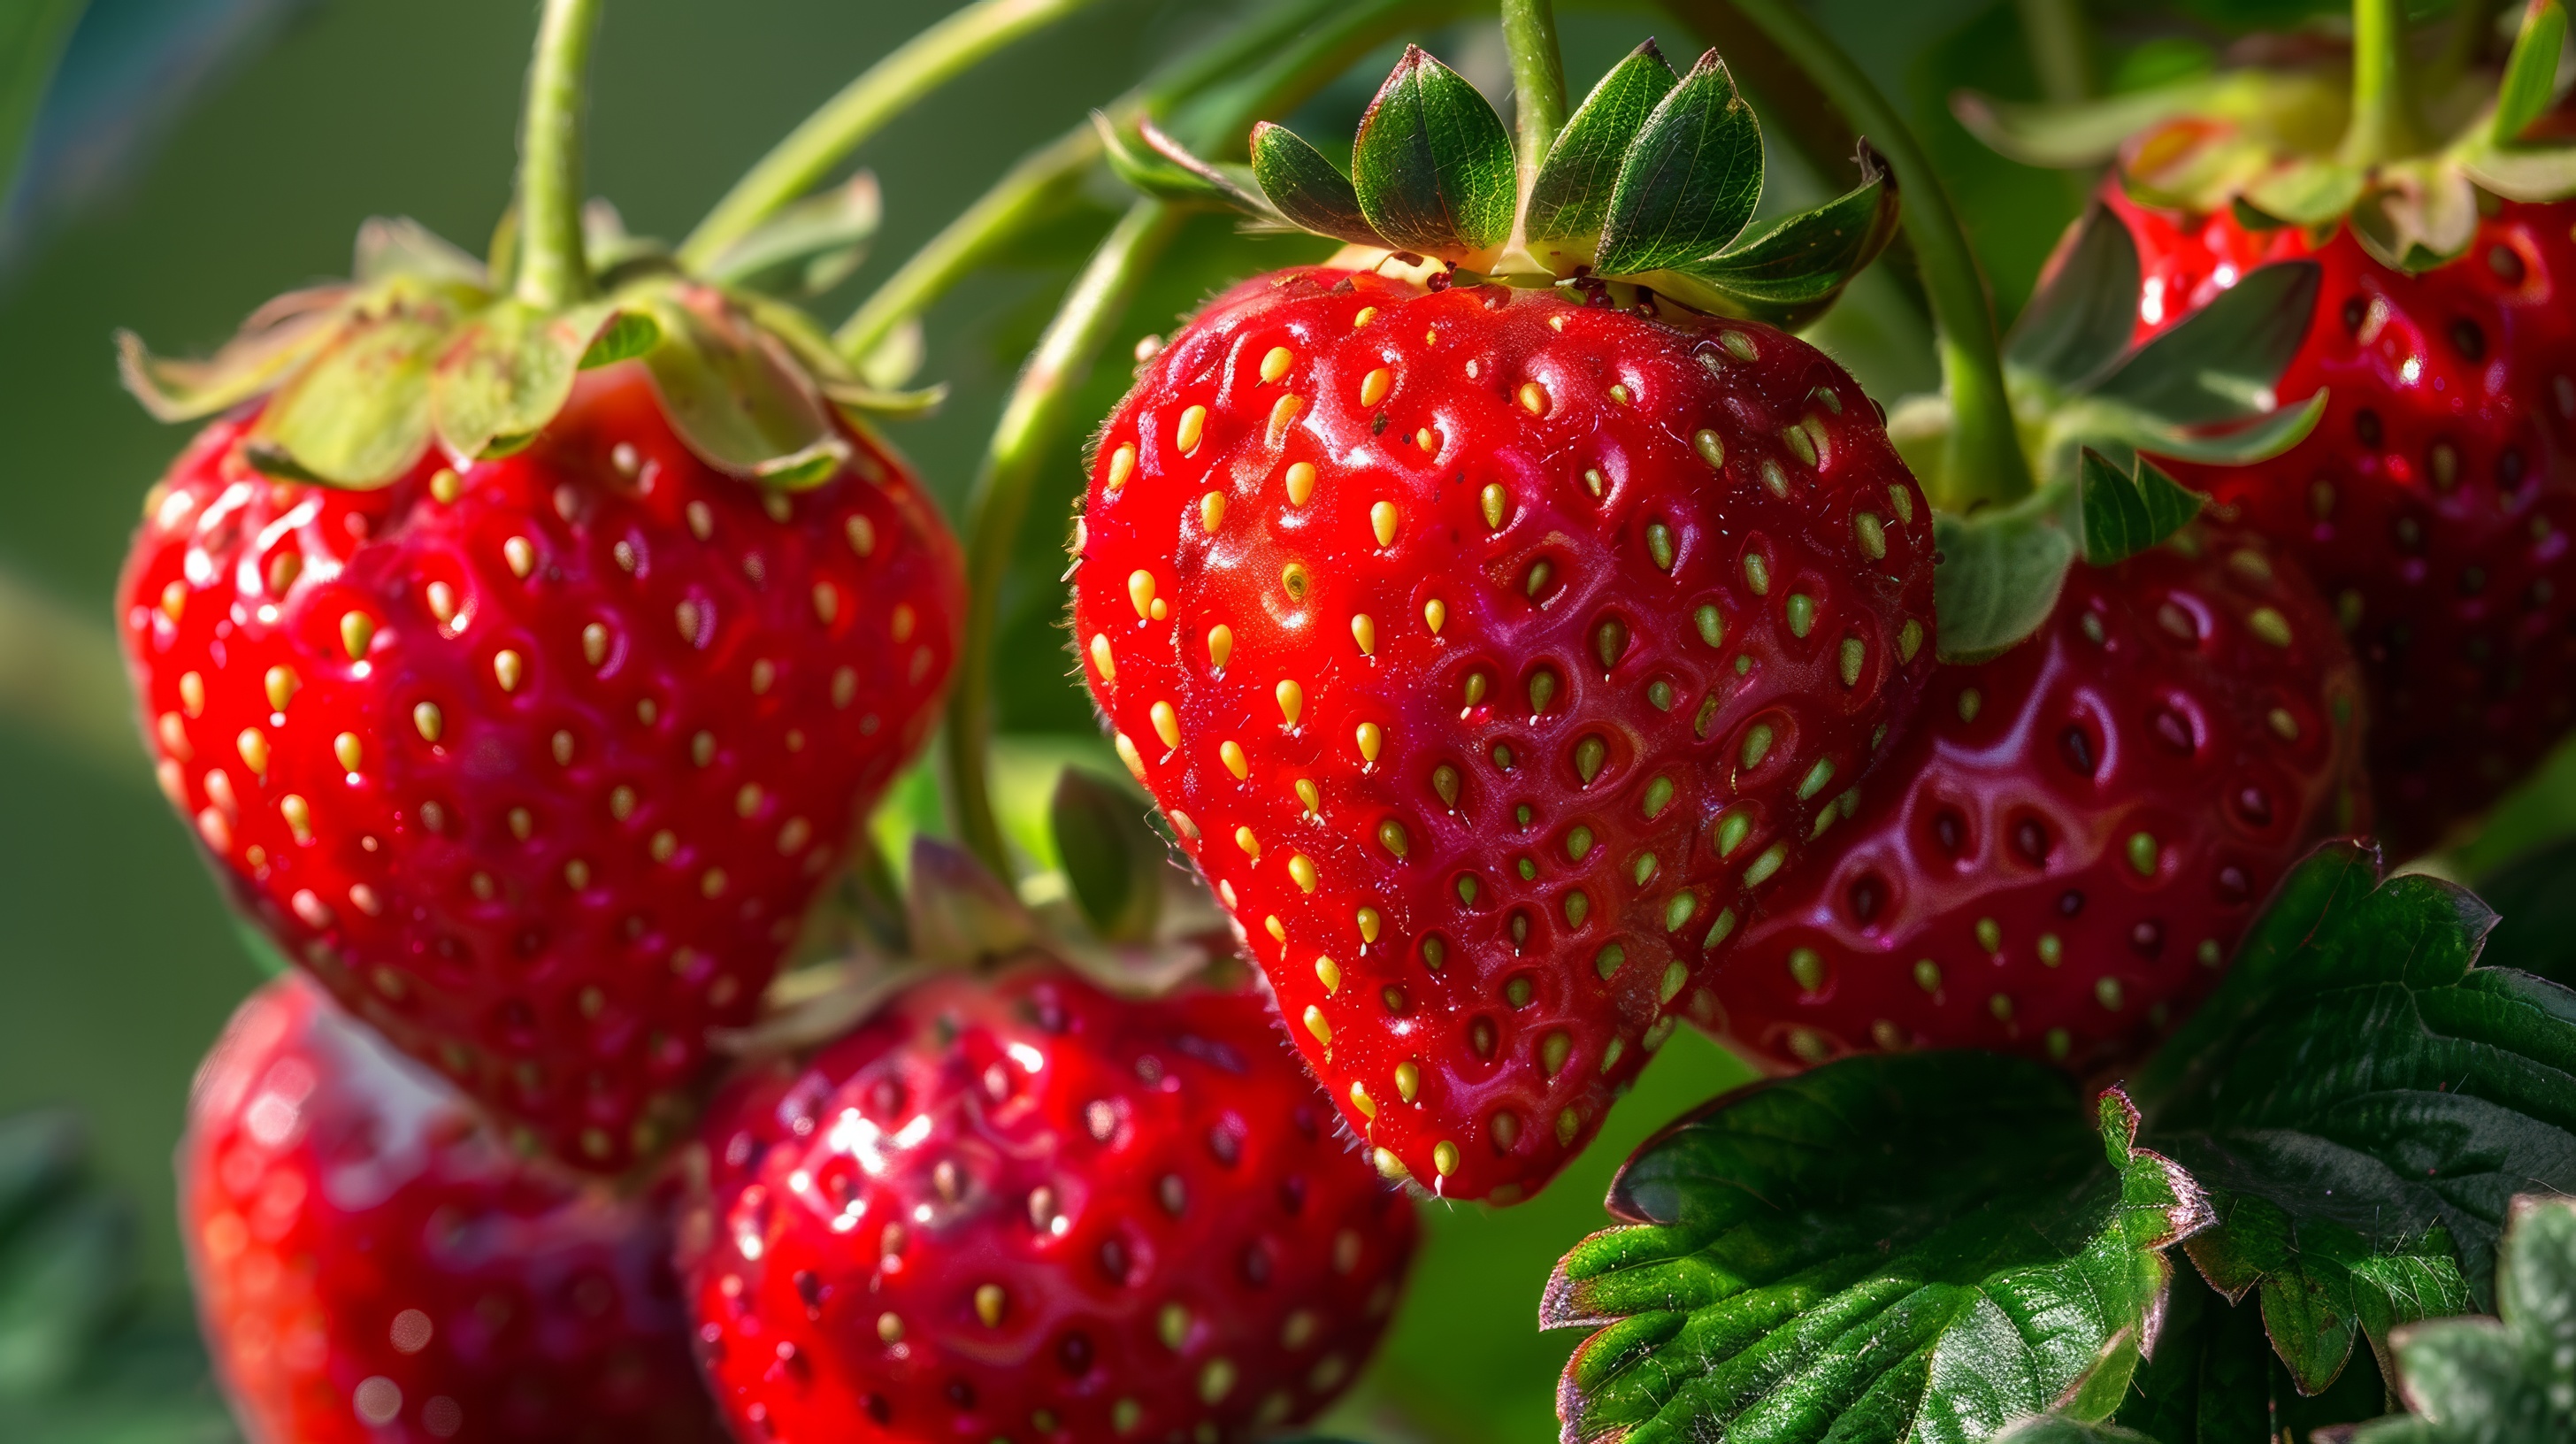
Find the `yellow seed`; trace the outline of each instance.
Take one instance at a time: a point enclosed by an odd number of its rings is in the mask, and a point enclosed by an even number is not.
[[[364,658],[375,632],[375,621],[364,613],[353,610],[344,614],[340,622],[340,632],[346,654],[351,661],[358,661]]]
[[[1194,453],[1203,438],[1207,411],[1203,405],[1192,405],[1183,411],[1176,426],[1175,437],[1176,449],[1186,456]]]
[[[2258,637],[2276,647],[2287,648],[2293,640],[2291,629],[2282,614],[2273,607],[2257,607],[2248,618],[2248,626]]]
[[[1505,490],[1500,483],[1489,483],[1480,492],[1480,503],[1483,516],[1491,530],[1500,530],[1503,525],[1508,497]]]
[[[1899,648],[1901,660],[1909,663],[1920,648],[1923,638],[1923,630],[1919,622],[1909,618],[1900,629]]]
[[[998,1326],[1003,1314],[1006,1298],[1005,1292],[1000,1285],[987,1283],[978,1287],[974,1294],[974,1306],[980,1320],[988,1327]]]
[[[1150,611],[1155,591],[1155,580],[1147,570],[1139,569],[1131,573],[1128,582],[1128,591],[1132,604],[1140,619],[1150,618]]]
[[[1377,1115],[1376,1103],[1367,1094],[1364,1083],[1355,1081],[1350,1087],[1349,1094],[1354,1107],[1367,1119],[1373,1121]]]
[[[1373,620],[1365,613],[1353,616],[1351,630],[1356,644],[1364,655],[1370,655],[1374,653],[1375,633]]]
[[[186,585],[182,581],[174,580],[165,585],[160,596],[160,608],[172,622],[180,621],[184,612],[188,594]]]
[[[1544,415],[1547,411],[1549,398],[1544,388],[1537,381],[1524,382],[1517,390],[1517,398],[1522,407],[1532,415]]]
[[[1133,474],[1136,462],[1136,450],[1132,444],[1122,444],[1114,450],[1109,459],[1108,471],[1105,480],[1105,489],[1115,491],[1121,488]]]
[[[1203,531],[1212,535],[1220,529],[1225,510],[1225,498],[1221,492],[1209,491],[1202,496],[1200,507],[1200,518]]]
[[[1885,530],[1879,518],[1872,513],[1862,512],[1855,517],[1855,533],[1865,553],[1873,560],[1884,559],[1886,550]]]
[[[523,679],[524,671],[524,660],[515,650],[505,649],[495,654],[493,668],[496,681],[505,693],[515,692]]]
[[[1723,440],[1715,430],[1702,428],[1693,434],[1693,446],[1705,463],[1714,468],[1723,467],[1725,460],[1726,452]]]
[[[1437,439],[1435,433],[1428,427],[1417,429],[1414,439],[1417,448],[1426,453],[1435,453],[1437,449]]]
[[[505,540],[502,548],[506,564],[515,576],[525,580],[532,572],[535,560],[533,545],[524,537],[513,536]]]
[[[1293,367],[1294,355],[1285,346],[1274,346],[1264,356],[1260,366],[1260,378],[1263,383],[1276,383]]]
[[[1459,1150],[1454,1142],[1444,1140],[1434,1145],[1433,1158],[1436,1174],[1445,1177],[1455,1172],[1459,1164]]]
[[[1149,716],[1156,733],[1167,748],[1178,747],[1180,736],[1176,711],[1169,701],[1158,701],[1149,709]]]
[[[811,593],[812,606],[818,621],[828,626],[836,620],[839,607],[839,595],[837,589],[827,582],[818,582],[813,587]]]
[[[354,733],[344,732],[337,735],[334,741],[334,755],[344,772],[353,773],[359,771],[362,759],[362,746],[359,738]]]
[[[1292,562],[1283,568],[1281,576],[1282,587],[1292,602],[1303,602],[1311,587],[1311,573],[1300,563]]]
[[[1240,826],[1235,830],[1234,839],[1238,847],[1249,858],[1257,859],[1260,851],[1258,840],[1248,826]]]
[[[300,684],[295,672],[286,665],[269,667],[264,677],[265,692],[273,712],[284,712]]]
[[[845,528],[845,537],[855,554],[864,557],[872,554],[876,541],[874,524],[867,516],[855,514],[848,519]]]
[[[687,523],[693,535],[702,542],[711,538],[714,524],[714,516],[711,508],[704,501],[691,501],[684,510]]]
[[[1303,399],[1293,394],[1284,395],[1275,402],[1267,423],[1267,441],[1274,446],[1278,445],[1303,409]]]
[[[1096,671],[1104,685],[1113,684],[1115,679],[1115,667],[1111,646],[1105,634],[1095,633],[1089,644],[1089,655]]]
[[[443,727],[442,713],[435,703],[423,701],[415,706],[412,714],[416,729],[423,740],[434,743],[439,740]]]
[[[434,618],[443,625],[452,622],[458,610],[458,601],[453,587],[444,581],[433,581],[424,589],[425,601]]]
[[[1390,368],[1381,367],[1373,370],[1364,377],[1359,391],[1359,402],[1362,407],[1374,407],[1384,400],[1391,391],[1393,380]]]
[[[311,838],[311,815],[309,805],[301,795],[289,794],[280,799],[279,808],[281,814],[298,842],[309,842]]]
[[[1265,918],[1265,930],[1274,941],[1284,946],[1286,939],[1285,929],[1280,919],[1274,915]]]
[[[1320,792],[1313,780],[1301,778],[1295,781],[1293,789],[1309,815],[1317,815],[1320,810]]]
[[[1364,906],[1356,910],[1356,921],[1364,944],[1373,944],[1378,939],[1382,924],[1382,917],[1376,909]]]
[[[582,647],[586,662],[596,667],[604,661],[607,651],[609,635],[605,625],[594,622],[584,626],[582,633]]]
[[[205,705],[206,696],[203,678],[198,672],[190,671],[180,677],[179,688],[181,701],[188,716],[192,718],[201,715]]]
[[[1285,475],[1285,490],[1291,505],[1302,507],[1313,496],[1317,483],[1317,469],[1310,463],[1301,461],[1290,464]]]
[[[1230,658],[1233,638],[1229,626],[1219,624],[1211,628],[1207,635],[1207,647],[1211,666],[1222,669]]]
[[[1356,744],[1365,765],[1373,765],[1377,759],[1383,744],[1383,734],[1379,725],[1374,723],[1361,723],[1356,730]]]
[[[1318,1006],[1309,1005],[1303,1010],[1302,1021],[1309,1032],[1321,1044],[1329,1045],[1331,1037],[1331,1027]]]
[[[1140,783],[1146,780],[1145,763],[1134,742],[1121,731],[1114,736],[1114,748],[1130,772]]]
[[[1286,727],[1293,728],[1297,725],[1302,709],[1303,694],[1300,686],[1295,680],[1283,680],[1275,687],[1275,696]]]
[[[1398,520],[1397,508],[1390,502],[1382,500],[1373,504],[1369,514],[1372,527],[1377,543],[1382,548],[1390,546],[1397,532]]]
[[[270,749],[266,736],[256,728],[245,728],[237,738],[237,749],[244,763],[255,774],[264,775],[269,761]]]
[[[1337,964],[1329,957],[1319,956],[1315,965],[1316,975],[1328,994],[1336,993],[1341,982],[1342,974]]]
[[[1427,627],[1436,637],[1445,625],[1446,615],[1445,603],[1437,598],[1427,600],[1424,606],[1424,620]]]
[[[1353,324],[1355,329],[1363,328],[1378,316],[1378,308],[1374,306],[1364,306],[1354,317]]]
[[[1295,854],[1288,859],[1287,868],[1290,875],[1303,892],[1311,893],[1316,889],[1318,879],[1317,870],[1313,862],[1303,854]]]
[[[452,504],[461,493],[462,480],[458,473],[451,468],[441,467],[431,478],[429,488],[433,497],[442,504]]]
[[[2299,738],[2301,729],[2295,716],[2283,708],[2275,707],[2268,712],[2266,720],[2272,731],[2284,741],[2295,742]]]
[[[1238,781],[1248,778],[1248,757],[1238,743],[1227,739],[1219,748],[1220,760]]]

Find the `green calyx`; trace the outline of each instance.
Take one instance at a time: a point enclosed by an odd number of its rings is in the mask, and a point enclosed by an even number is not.
[[[505,224],[490,268],[409,220],[371,220],[360,230],[351,282],[287,294],[259,309],[211,359],[189,361],[154,357],[132,333],[119,334],[124,382],[149,411],[163,421],[195,420],[264,396],[247,445],[251,463],[270,476],[356,488],[385,486],[413,467],[432,443],[458,463],[507,454],[524,445],[565,405],[579,371],[635,358],[648,369],[678,434],[706,462],[731,475],[790,488],[828,480],[850,453],[833,415],[920,409],[936,393],[893,394],[870,386],[787,298],[830,286],[858,263],[880,215],[875,183],[866,176],[785,210],[727,250],[701,277],[684,274],[658,245],[626,235],[609,209],[594,202],[585,216],[585,255],[597,282],[593,295],[550,308],[516,297],[508,283],[514,228]]]
[[[2098,203],[2083,217],[2054,270],[2006,340],[2003,368],[2018,430],[2041,486],[2010,505],[1936,516],[1938,637],[1943,660],[1973,663],[2005,652],[2044,623],[2073,561],[2108,566],[2161,543],[2193,519],[2202,504],[2149,457],[2238,466],[2278,455],[2305,438],[2323,415],[2324,391],[2285,407],[2272,392],[2308,328],[2322,283],[2316,262],[2294,261],[2258,268],[2187,319],[2139,346],[2130,344],[2140,261],[2127,228]],[[1936,501],[1966,489],[1943,473],[1950,417],[1946,397],[1910,398],[1891,415],[1889,434]]]
[[[1111,162],[1131,184],[1157,197],[1231,205],[1265,226],[1306,231],[1519,286],[1629,284],[1698,310],[1792,327],[1814,318],[1885,246],[1897,227],[1897,190],[1882,161],[1863,145],[1858,185],[1841,197],[1744,234],[1762,195],[1763,163],[1760,124],[1714,50],[1678,76],[1649,41],[1607,72],[1538,156],[1518,155],[1513,134],[1473,85],[1417,47],[1409,47],[1360,121],[1347,171],[1295,133],[1266,121],[1254,128],[1248,166],[1221,166],[1196,158],[1146,123],[1132,139],[1104,126]]]
[[[2562,0],[2542,0],[2526,9],[2515,43],[2500,69],[2464,70],[2447,81],[2411,65],[2393,0],[2357,0],[2351,65],[2235,71],[2194,77],[2151,90],[2075,105],[2019,105],[1965,93],[1953,100],[1958,119],[1986,143],[2011,158],[2042,166],[2090,166],[2117,158],[2126,190],[2142,203],[2208,214],[2226,210],[2251,229],[2298,227],[2325,234],[2346,221],[2373,259],[2396,270],[2423,271],[2459,257],[2474,239],[2483,194],[2517,201],[2553,201],[2576,195],[2576,144],[2527,137],[2532,125],[2556,99],[2556,74],[2569,23]]]

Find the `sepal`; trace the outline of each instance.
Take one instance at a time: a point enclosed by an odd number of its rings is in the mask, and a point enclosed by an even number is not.
[[[782,297],[811,297],[827,292],[854,273],[863,261],[882,220],[882,196],[874,174],[861,170],[839,185],[785,207],[721,252],[707,268],[706,277],[716,283]]]
[[[1146,807],[1130,792],[1106,777],[1070,765],[1061,772],[1050,800],[1049,816],[1057,851],[1073,901],[1095,934],[1105,942],[1124,943],[1152,936],[1160,917],[1164,890],[1162,873],[1169,870],[1169,852],[1162,838],[1142,820]]]
[[[1973,664],[2001,655],[2038,630],[2054,608],[2069,568],[2080,554],[2077,539],[2059,520],[2066,498],[2064,487],[2046,489],[2009,507],[1990,509],[1965,517],[1945,512],[1935,513],[1937,654],[1944,663]]]
[[[1138,117],[1132,135],[1103,111],[1094,110],[1091,121],[1102,142],[1104,158],[1114,174],[1139,193],[1171,202],[1219,206],[1236,210],[1262,228],[1295,229],[1263,195],[1252,167],[1247,164],[1221,164],[1203,159],[1155,125],[1149,117]]]
[[[1561,272],[1591,262],[1623,163],[1654,110],[1681,81],[1650,39],[1605,74],[1560,131],[1536,174],[1523,215],[1524,244],[1539,262]]]
[[[2144,457],[2134,457],[2126,470],[2090,447],[2081,452],[2077,485],[2077,509],[2084,560],[2095,566],[2113,565],[2158,545],[2194,519],[2208,502],[2206,497],[2182,487],[2175,479]]]
[[[1416,46],[1410,46],[1361,118],[1354,145],[1351,178],[1360,211],[1374,233],[1395,249],[1446,260],[1474,270],[1487,270],[1512,231],[1517,200],[1517,169],[1510,134],[1483,95],[1454,71]]]
[[[1763,182],[1762,140],[1758,121],[1716,51],[1711,48],[1651,112],[1622,161],[1603,226],[1595,265],[1602,274],[1626,276],[1676,268],[1717,254],[1739,234],[1758,206]]]
[[[1360,245],[1398,249],[1377,233],[1363,212],[1353,181],[1312,145],[1284,127],[1266,121],[1256,125],[1250,139],[1251,168],[1259,188],[1273,209],[1294,225],[1314,233]]]
[[[1645,283],[1699,309],[1756,320],[1786,329],[1802,327],[1830,306],[1848,284],[1880,255],[1896,233],[1901,212],[1897,186],[1882,158],[1863,141],[1856,159],[1862,178],[1858,185],[1833,201],[1783,218],[1757,235],[1740,240],[1707,260],[1688,262],[1640,279]]]

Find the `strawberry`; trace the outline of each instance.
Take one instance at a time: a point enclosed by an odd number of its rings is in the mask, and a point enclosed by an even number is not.
[[[1772,892],[1693,1012],[1764,1065],[1806,1066],[1855,1050],[1961,1046],[2022,1053],[2086,1071],[2134,1058],[2208,991],[2273,885],[2318,839],[2363,825],[2358,671],[2322,599],[2259,534],[2224,524],[2196,527],[2113,567],[2074,566],[2041,632],[1991,661],[1938,669],[1919,722],[1894,748],[1851,819],[1825,840],[1830,855]]]
[[[179,1157],[182,1226],[210,1351],[249,1438],[279,1444],[423,1444],[427,1441],[640,1441],[717,1444],[724,1437],[704,1390],[689,1369],[685,1314],[668,1266],[668,1224],[654,1204],[574,1182],[544,1162],[521,1161],[451,1086],[388,1049],[307,980],[289,974],[243,1004],[199,1072]]]
[[[746,1441],[973,1440],[1231,1439],[1315,1414],[1364,1363],[1391,1311],[1417,1237],[1413,1209],[1335,1135],[1330,1107],[1296,1068],[1257,996],[1195,988],[1132,1004],[1114,999],[1053,961],[1020,964],[990,979],[937,972],[803,1064],[781,1063],[742,1079],[721,1098],[701,1131],[709,1190],[681,1229],[686,1288],[698,1318],[701,1362],[738,1437]]]
[[[214,422],[152,493],[121,584],[123,639],[161,781],[241,906],[349,1007],[560,1155],[586,1168],[618,1169],[647,1152],[706,1058],[708,1028],[744,1023],[857,819],[926,733],[956,644],[960,568],[954,546],[908,469],[863,430],[843,428],[848,460],[809,490],[768,490],[716,471],[682,442],[638,364],[589,372],[525,450],[461,464],[426,454],[374,490],[263,477],[257,410]]]
[[[2201,217],[2139,205],[2111,184],[2104,196],[2128,223],[2142,260],[2141,329],[2200,303],[2258,259],[2306,251],[2323,267],[2322,303],[2282,387],[2287,395],[2327,389],[2327,414],[2311,438],[2277,459],[2239,469],[2176,464],[2174,473],[2280,540],[2333,600],[2369,680],[2371,763],[2386,835],[2402,856],[2438,844],[2537,764],[2576,722],[2576,574],[2568,534],[2576,528],[2576,321],[2556,283],[2576,280],[2576,203],[2500,203],[2461,258],[2416,274],[2379,264],[2346,228],[2313,248],[2297,230],[2249,232],[2229,214]]]

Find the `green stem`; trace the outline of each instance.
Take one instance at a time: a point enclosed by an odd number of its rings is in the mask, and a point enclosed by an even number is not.
[[[2019,440],[2003,378],[1997,329],[1983,281],[1956,212],[1911,130],[1866,75],[1790,0],[1735,0],[1736,8],[1761,29],[1817,84],[1887,159],[1901,189],[1903,230],[1915,254],[1938,333],[1936,344],[1953,415],[1944,495],[1934,499],[1957,510],[1979,501],[2010,502],[2032,492],[2033,479]]]
[[[1501,21],[1513,72],[1518,153],[1524,191],[1566,119],[1568,100],[1551,0],[1501,0]]]
[[[1075,392],[1139,285],[1184,218],[1168,204],[1146,199],[1133,204],[1094,253],[1028,360],[1004,409],[970,493],[967,522],[968,611],[946,724],[950,800],[962,841],[1003,878],[1015,874],[991,803],[987,767],[993,708],[992,659],[1000,604],[1014,546],[1036,479],[1054,456]]]
[[[2484,58],[2493,38],[2499,0],[2458,0],[2443,50],[2426,74],[2423,92],[2439,97],[2456,83],[2467,70]]]
[[[1084,9],[1097,0],[978,0],[919,33],[844,87],[753,166],[695,228],[676,253],[684,269],[699,270],[786,205],[814,188],[854,150],[921,98],[1015,40]]]
[[[545,0],[529,76],[520,141],[521,160],[516,193],[520,227],[515,295],[531,306],[553,311],[582,298],[591,290],[581,227],[582,185],[582,130],[586,69],[597,29],[602,0]]]
[[[2080,0],[2018,0],[2018,9],[2026,45],[2045,100],[2061,105],[2087,100],[2093,94],[2090,47]]]
[[[2366,167],[2420,153],[2425,128],[2407,75],[2403,0],[2353,0],[2352,114],[2339,156],[2348,165]]]

